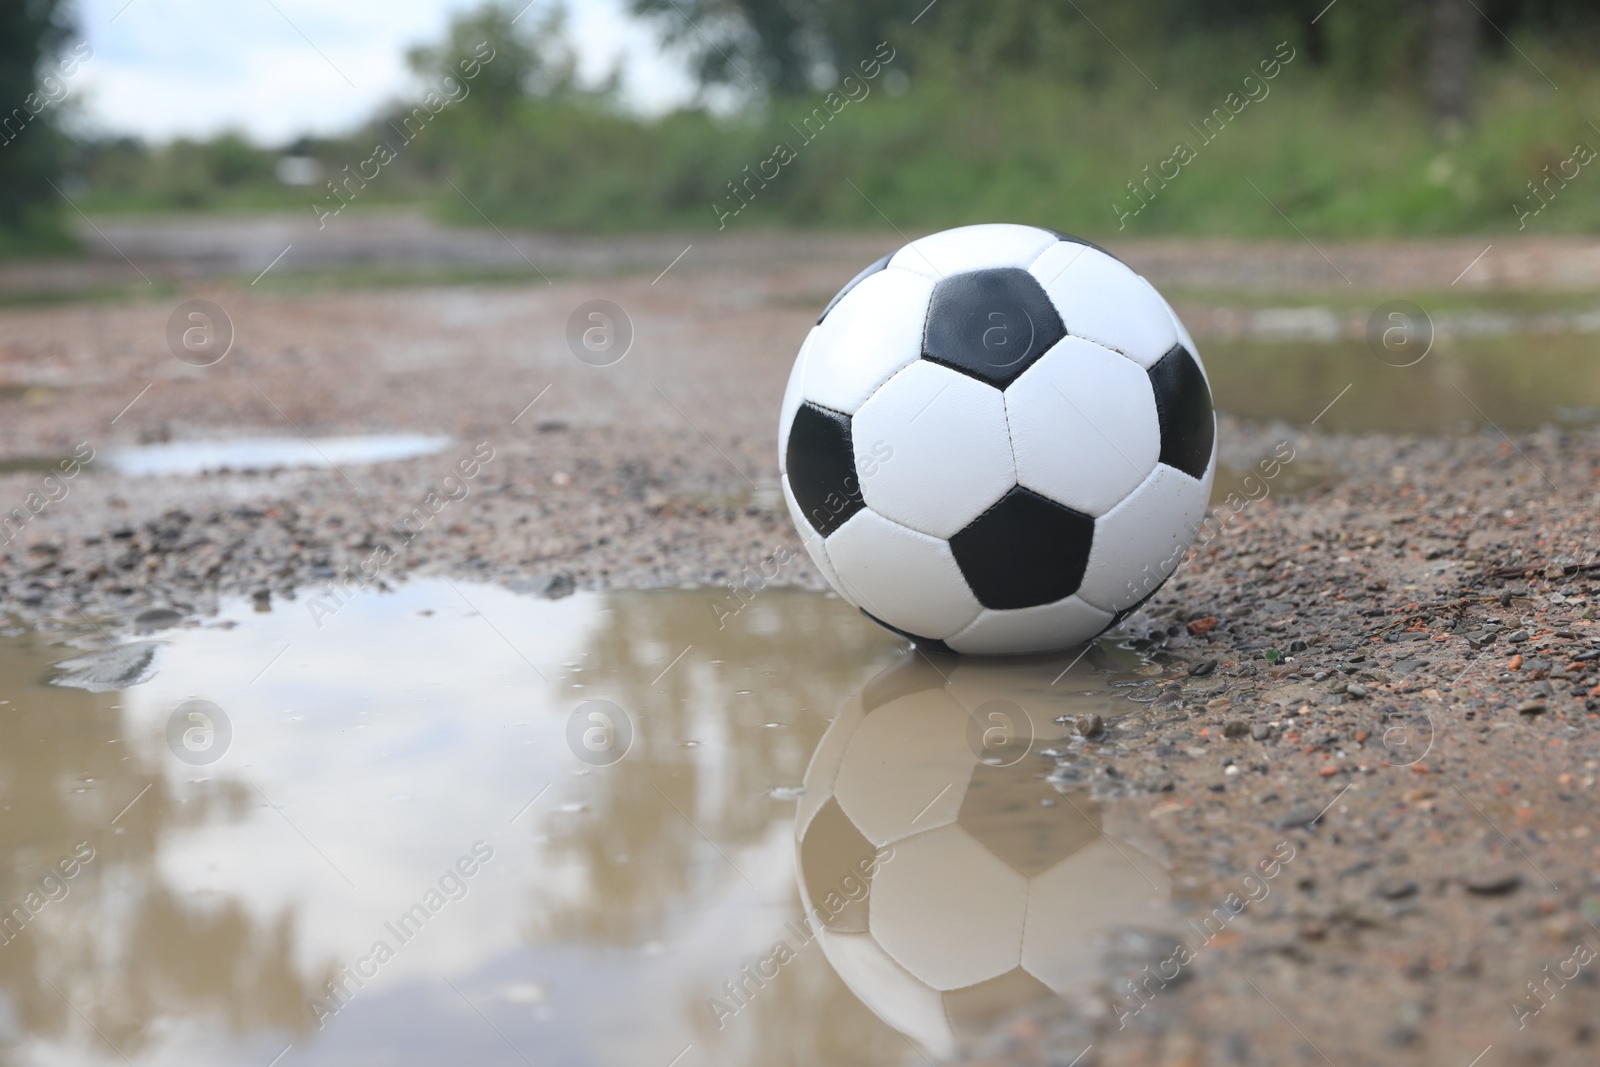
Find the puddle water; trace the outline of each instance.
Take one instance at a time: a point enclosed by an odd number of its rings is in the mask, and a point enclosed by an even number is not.
[[[262,471],[282,468],[371,463],[404,459],[437,453],[449,443],[449,437],[409,434],[355,435],[314,438],[266,437],[168,442],[114,450],[107,455],[106,462],[121,474],[137,476],[160,475],[187,475],[224,470],[241,471]]]
[[[104,693],[49,685],[59,662],[92,656],[92,632],[0,640],[0,901],[0,1027],[19,1062],[71,1064],[241,1063],[883,1064],[950,1055],[961,1039],[1037,995],[1083,998],[1100,971],[1106,932],[1161,916],[1169,888],[1165,870],[1139,842],[1100,834],[1100,813],[1080,785],[1048,780],[1042,750],[1079,746],[1054,719],[1093,710],[1110,716],[1153,668],[1126,646],[1104,641],[1080,659],[931,665],[830,597],[770,589],[717,629],[712,590],[534,598],[491,587],[418,581],[389,594],[360,593],[318,625],[302,599],[261,615],[242,603],[200,626],[161,632],[142,684]]]
[[[1600,412],[1600,334],[1569,333],[1437,338],[1428,354],[1413,366],[1393,366],[1377,358],[1363,341],[1275,341],[1232,339],[1201,344],[1218,407],[1237,416],[1307,425],[1327,408],[1318,426],[1338,432],[1386,432],[1418,435],[1488,428],[1489,421],[1512,434],[1548,424],[1593,424]],[[1349,392],[1333,403],[1349,385]]]

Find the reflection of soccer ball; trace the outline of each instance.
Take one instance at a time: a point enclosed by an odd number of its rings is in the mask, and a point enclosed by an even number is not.
[[[1161,921],[1171,882],[1163,866],[1132,845],[1101,834],[1098,810],[1082,791],[1064,796],[1038,776],[1038,761],[972,741],[974,713],[1006,703],[1042,728],[1051,720],[1023,691],[1001,693],[1021,703],[996,699],[995,676],[957,665],[946,680],[930,665],[913,658],[879,676],[846,703],[813,754],[797,814],[797,874],[806,911],[819,924],[818,941],[839,976],[870,1009],[937,1056],[950,1057],[961,1037],[979,1032],[999,1012],[1018,1009],[1037,997],[1089,998],[1103,970],[1099,935],[1115,927]],[[873,869],[867,893],[844,894],[867,869]],[[1033,738],[1018,735],[1006,740],[1025,747]]]
[[[803,345],[788,383],[780,420],[780,467],[789,510],[816,565],[838,593],[875,620],[917,641],[967,653],[1021,653],[1061,648],[1090,639],[1148,598],[1176,566],[1204,515],[1216,459],[1210,391],[1193,342],[1161,296],[1134,271],[1092,244],[1019,224],[961,227],[922,238],[868,267],[834,298]]]

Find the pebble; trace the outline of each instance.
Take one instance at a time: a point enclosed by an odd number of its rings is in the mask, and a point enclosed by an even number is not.
[[[1482,896],[1506,895],[1514,891],[1521,886],[1521,876],[1514,871],[1495,869],[1483,871],[1474,872],[1462,878],[1463,885],[1471,893]]]
[[[1264,741],[1269,739],[1272,735],[1273,729],[1269,724],[1263,723],[1257,723],[1252,725],[1251,730],[1251,736],[1254,741]]]
[[[1512,643],[1524,643],[1528,641],[1530,637],[1529,632],[1525,629],[1519,629],[1507,635],[1506,640]]]
[[[1294,808],[1273,822],[1273,826],[1277,829],[1284,829],[1309,828],[1318,820],[1322,813],[1322,807],[1305,805]]]
[[[140,613],[133,619],[134,627],[145,630],[156,630],[169,628],[181,622],[186,617],[180,612],[166,608],[153,608]]]
[[[1528,700],[1517,705],[1516,710],[1519,714],[1531,716],[1545,713],[1546,709],[1546,705],[1542,702],[1537,700]]]
[[[506,587],[512,592],[541,597],[547,599],[560,599],[572,594],[576,587],[573,577],[569,574],[559,573],[516,580],[508,583]]]
[[[1351,683],[1345,687],[1345,694],[1353,699],[1364,699],[1368,694],[1368,690],[1364,687],[1355,683]]]
[[[1408,879],[1391,879],[1381,884],[1378,889],[1379,895],[1388,900],[1397,900],[1404,899],[1413,895],[1419,890],[1416,882]]]
[[[1224,724],[1223,734],[1226,739],[1237,739],[1245,737],[1251,733],[1251,724],[1241,720],[1230,720]]]
[[[1218,662],[1216,659],[1209,658],[1194,663],[1188,670],[1188,675],[1194,677],[1201,677],[1209,675],[1216,669]]]
[[[1086,738],[1094,738],[1104,733],[1104,720],[1101,715],[1092,713],[1079,716],[1076,720],[1076,727],[1080,735]]]

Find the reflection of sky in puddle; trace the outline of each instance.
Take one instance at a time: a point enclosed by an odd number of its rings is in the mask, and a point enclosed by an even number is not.
[[[448,437],[411,434],[337,436],[320,438],[263,437],[194,441],[176,441],[119,449],[108,454],[105,461],[119,473],[135,476],[160,475],[188,475],[217,470],[258,471],[286,468],[369,463],[398,460],[436,453],[450,443]]]
[[[660,592],[539,600],[485,587],[419,581],[389,595],[359,595],[318,628],[299,602],[262,616],[238,605],[217,625],[165,634],[154,679],[119,695],[38,686],[48,664],[71,653],[30,636],[0,646],[0,669],[12,706],[0,709],[0,841],[10,842],[2,895],[15,901],[81,839],[98,855],[0,954],[0,1024],[32,1062],[83,1063],[135,1063],[268,1062],[291,1044],[279,1064],[446,1063],[666,1064],[690,1045],[681,1063],[891,1063],[906,1058],[906,1043],[845,988],[938,1052],[924,1015],[903,1018],[904,987],[864,985],[859,967],[829,968],[836,949],[807,947],[720,1030],[708,1005],[800,917],[793,802],[768,794],[819,774],[806,766],[858,735],[867,682],[904,658],[896,643],[831,598],[772,590],[719,630],[705,592]],[[966,713],[1000,697],[1027,710],[1043,744],[1067,745],[1053,716],[1108,704],[1105,654],[1094,653],[1051,690],[1060,662],[954,667],[948,684],[896,697],[904,722],[856,772],[889,811],[926,800],[898,794],[902,783],[968,775],[924,821],[980,828],[1008,857],[1040,838],[1094,841],[1096,812],[1079,792],[1062,798],[1082,815],[1038,821],[1047,763],[1034,753],[1011,768],[985,768],[968,749]],[[627,758],[609,767],[587,767],[567,748],[567,716],[586,699],[609,699],[632,714],[636,733]],[[182,763],[167,750],[168,716],[192,698],[221,706],[233,730],[228,751],[207,767]],[[404,944],[391,927],[482,840],[494,855],[475,870]],[[917,939],[943,937],[914,891],[897,919]],[[331,978],[352,992],[319,1030],[309,1002]],[[364,986],[343,976],[383,940],[394,957],[365,967]],[[798,801],[808,826],[832,789],[820,785]],[[1068,893],[1090,915],[1093,890]]]

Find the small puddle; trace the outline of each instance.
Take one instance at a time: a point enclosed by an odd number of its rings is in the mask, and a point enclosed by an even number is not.
[[[190,441],[174,441],[113,450],[106,455],[106,462],[119,473],[132,476],[187,475],[219,471],[254,472],[286,468],[360,464],[399,460],[437,453],[450,443],[448,437],[410,434],[334,436],[321,438],[263,437]]]
[[[1320,428],[1337,432],[1375,432],[1423,435],[1457,432],[1492,431],[1491,424],[1511,434],[1550,425],[1592,425],[1600,416],[1600,335],[1590,333],[1439,336],[1427,355],[1411,366],[1394,366],[1379,359],[1363,341],[1243,340],[1200,341],[1218,408],[1238,416],[1305,426],[1315,421]]]
[[[905,1061],[907,1039],[936,1059],[1040,995],[1085,999],[1124,930],[1163,920],[1171,881],[1152,849],[1109,832],[1083,786],[1048,779],[1053,755],[1083,746],[1056,718],[1117,711],[1156,668],[1124,642],[1104,640],[1080,659],[929,663],[831,597],[769,589],[717,628],[718,590],[587,594],[548,600],[490,587],[421,580],[387,594],[357,593],[329,616],[301,598],[262,615],[241,602],[199,625],[141,636],[139,684],[100,692],[46,684],[96,659],[95,632],[0,639],[1,879],[0,979],[10,1046],[20,1061],[90,1064],[209,1062],[301,1064],[549,1063],[611,1065],[722,1063],[874,1064]]]

